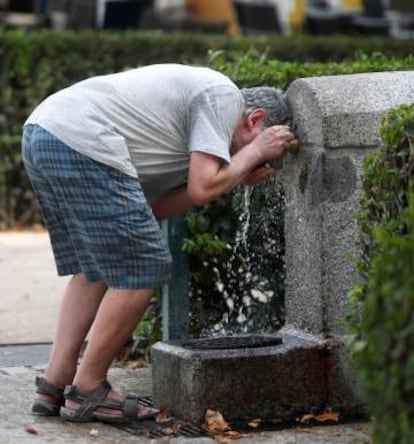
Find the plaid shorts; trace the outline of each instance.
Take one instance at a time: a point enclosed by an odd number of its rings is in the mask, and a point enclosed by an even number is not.
[[[138,180],[104,164],[95,161],[73,150],[41,127],[36,125],[27,125],[24,130],[22,145],[24,165],[39,201],[46,226],[48,230],[59,276],[84,272],[88,281],[104,281],[110,288],[131,289],[154,288],[167,282],[170,276],[171,258],[168,247],[150,207],[145,198]]]

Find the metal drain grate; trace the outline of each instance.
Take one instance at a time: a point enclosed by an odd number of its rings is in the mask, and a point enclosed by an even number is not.
[[[167,422],[158,423],[153,420],[147,420],[128,422],[129,423],[113,424],[117,428],[123,430],[134,435],[144,436],[152,439],[166,437],[166,436],[173,437],[179,436],[189,438],[195,438],[207,436],[204,430],[200,427],[178,419],[171,417]],[[153,407],[153,402],[150,396],[138,398],[138,403],[147,407]]]
[[[204,338],[191,340],[187,340],[181,343],[181,346],[185,348],[201,350],[221,350],[232,349],[255,348],[274,346],[281,345],[283,341],[281,337],[277,335],[253,335],[245,335],[225,336]]]

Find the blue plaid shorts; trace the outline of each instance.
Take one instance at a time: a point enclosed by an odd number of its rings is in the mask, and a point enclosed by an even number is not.
[[[24,165],[38,199],[49,234],[59,276],[84,272],[88,281],[104,281],[108,287],[124,289],[154,288],[169,281],[171,266],[171,257],[168,247],[150,207],[145,198],[138,180],[75,151],[38,125],[27,125],[23,133],[22,148]]]

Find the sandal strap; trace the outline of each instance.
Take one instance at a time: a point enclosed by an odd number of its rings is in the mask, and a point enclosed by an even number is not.
[[[41,377],[37,376],[35,382],[35,383],[37,387],[36,391],[39,395],[40,394],[56,397],[54,398],[62,398],[63,396],[64,390],[64,386],[62,386],[48,382],[44,377]]]
[[[135,419],[137,418],[138,398],[137,396],[132,394],[128,394],[125,398],[122,404],[123,404],[123,410],[124,416],[128,418]]]
[[[79,418],[90,415],[100,406],[104,404],[103,400],[104,401],[110,391],[112,387],[108,381],[104,381],[102,385],[95,390],[89,393],[83,393],[78,390],[76,386],[71,385],[66,387],[64,391],[64,395],[65,399],[72,400],[80,404],[76,411],[77,411],[77,417]]]

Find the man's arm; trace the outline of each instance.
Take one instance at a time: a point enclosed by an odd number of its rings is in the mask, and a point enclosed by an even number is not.
[[[194,205],[189,196],[187,189],[187,185],[183,185],[169,191],[163,195],[151,201],[150,200],[150,205],[157,220],[161,221],[162,220],[179,215],[183,213],[189,209]]]
[[[188,194],[190,199],[194,204],[202,206],[208,203],[217,197],[228,192],[236,186],[248,179],[251,172],[265,162],[270,160],[283,158],[287,152],[294,135],[283,127],[279,126],[275,126],[266,129],[261,133],[250,143],[246,145],[232,156],[229,164],[224,164],[222,160],[212,155],[202,152],[195,151],[191,153],[190,162],[188,184]],[[272,169],[268,172],[259,169],[258,175],[262,179],[266,176],[275,173]]]

